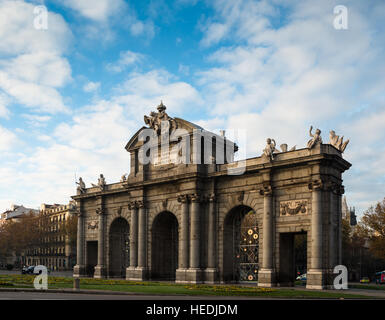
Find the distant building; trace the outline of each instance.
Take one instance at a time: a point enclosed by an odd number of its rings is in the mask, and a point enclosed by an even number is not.
[[[26,249],[23,259],[24,265],[44,265],[53,270],[68,270],[72,269],[76,262],[76,244],[70,236],[63,231],[66,222],[74,215],[75,209],[73,202],[71,202],[67,205],[55,204],[51,205],[47,204],[42,204],[40,209],[39,222],[42,233],[42,237],[34,247]]]
[[[24,207],[23,205],[18,205],[12,204],[11,209],[7,210],[4,212],[0,214],[0,225],[1,225],[6,222],[4,221],[18,219],[25,214],[27,214],[32,213],[37,215],[39,212],[39,210]]]
[[[349,209],[347,202],[346,197],[345,195],[342,199],[342,215],[343,219],[346,219],[350,221],[350,225],[353,226],[357,225],[357,220],[355,212],[355,207],[350,207]]]

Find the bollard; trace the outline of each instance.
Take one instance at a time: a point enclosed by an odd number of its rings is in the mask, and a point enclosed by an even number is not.
[[[74,278],[73,286],[73,290],[79,290],[80,288],[80,279],[78,278]]]

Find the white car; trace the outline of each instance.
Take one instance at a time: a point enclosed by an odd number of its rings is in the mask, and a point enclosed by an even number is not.
[[[307,274],[306,273],[301,275],[300,275],[295,279],[297,280],[306,281],[307,279]]]

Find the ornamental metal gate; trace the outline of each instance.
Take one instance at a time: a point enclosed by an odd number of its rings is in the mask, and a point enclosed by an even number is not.
[[[258,281],[258,271],[259,267],[258,262],[259,240],[259,232],[257,222],[257,216],[254,211],[247,208],[245,208],[247,213],[243,210],[234,218],[233,235],[233,251],[235,254],[233,269],[234,274],[237,281]]]

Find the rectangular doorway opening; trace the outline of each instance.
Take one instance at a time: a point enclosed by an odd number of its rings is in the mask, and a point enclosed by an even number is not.
[[[98,242],[96,241],[87,241],[86,244],[86,249],[87,257],[86,255],[87,260],[86,261],[86,272],[87,276],[93,277],[95,269],[96,264],[97,266],[98,252]]]
[[[280,233],[279,276],[279,282],[280,286],[294,286],[297,278],[302,284],[306,284],[307,258],[307,232],[299,232],[297,233]]]

